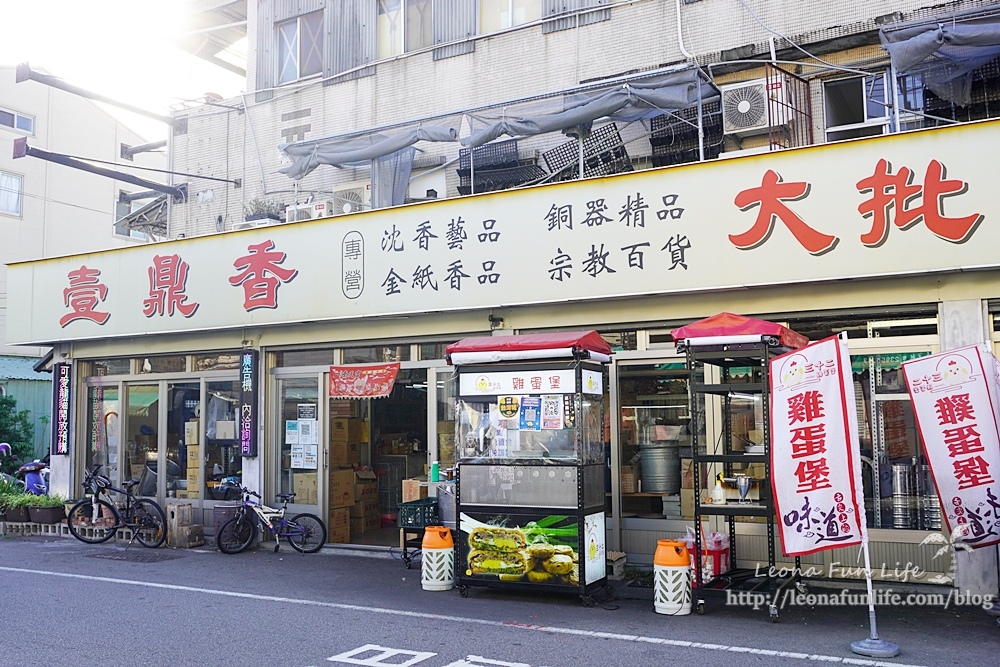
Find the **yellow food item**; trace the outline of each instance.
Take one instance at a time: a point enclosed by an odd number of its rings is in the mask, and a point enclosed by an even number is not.
[[[523,549],[527,546],[527,540],[523,531],[519,528],[508,528],[492,527],[477,527],[472,529],[468,539],[470,547],[475,550],[483,550],[505,552],[511,552]]]
[[[537,542],[528,546],[528,553],[534,558],[541,560],[547,559],[556,553],[553,545],[543,542]]]
[[[519,577],[529,571],[533,565],[533,561],[525,551],[502,552],[477,550],[470,553],[468,559],[469,569],[475,574],[517,575]]]
[[[571,572],[566,577],[568,583],[575,586],[579,585],[579,569],[578,565],[573,565]]]
[[[520,574],[501,574],[497,577],[502,581],[519,581],[524,577]]]
[[[573,548],[567,545],[553,545],[554,553],[561,555],[572,555],[574,552]]]
[[[546,560],[542,564],[545,571],[551,574],[558,575],[565,575],[570,573],[573,568],[573,563],[572,558],[568,555],[557,554]]]
[[[527,572],[527,581],[534,583],[545,583],[551,580],[555,576],[547,572],[535,570]]]

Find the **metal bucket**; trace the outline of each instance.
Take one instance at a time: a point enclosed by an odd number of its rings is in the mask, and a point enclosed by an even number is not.
[[[915,495],[914,490],[914,479],[911,466],[907,464],[893,464],[891,468],[892,472],[892,499],[893,527],[899,529],[916,528],[912,501]]]
[[[680,460],[678,443],[651,442],[640,444],[641,475],[642,491],[649,493],[676,494],[680,492]]]

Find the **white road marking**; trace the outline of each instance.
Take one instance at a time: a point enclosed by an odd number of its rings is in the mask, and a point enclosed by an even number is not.
[[[431,652],[419,652],[390,648],[372,644],[367,644],[362,647],[326,658],[327,661],[374,667],[409,667],[437,655]],[[405,662],[398,662],[398,656],[408,656]],[[375,654],[362,658],[354,657],[367,653]]]
[[[870,667],[923,667],[916,665],[856,658],[778,651],[721,644],[713,644],[634,635],[500,621],[431,613],[377,608],[368,606],[282,597],[125,579],[0,566],[1,571],[76,579],[142,587],[198,593],[243,599],[339,609],[386,615],[439,620],[476,625],[513,628],[531,631],[634,642],[641,642],[705,650],[741,652],[752,655],[777,656],[793,659]]]
[[[525,663],[513,663],[488,659],[484,657],[471,655],[466,658],[448,664],[444,667],[532,667]]]

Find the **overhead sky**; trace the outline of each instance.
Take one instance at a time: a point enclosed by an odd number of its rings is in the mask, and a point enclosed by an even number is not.
[[[26,61],[33,68],[61,78],[72,84],[160,114],[167,114],[172,106],[203,97],[209,91],[227,98],[239,94],[245,87],[245,79],[177,49],[168,42],[170,36],[184,31],[182,0],[2,0],[2,23],[0,27],[0,65],[13,66]],[[147,140],[164,139],[167,134],[166,126],[139,115],[104,107]]]

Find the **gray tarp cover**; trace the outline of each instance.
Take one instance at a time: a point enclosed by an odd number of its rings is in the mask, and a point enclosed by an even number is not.
[[[971,71],[1000,56],[1000,16],[955,23],[948,21],[929,23],[894,30],[890,27],[883,28],[880,33],[881,40],[900,74],[921,74],[925,85],[940,98],[964,106],[971,104]]]
[[[481,146],[503,135],[515,136],[527,136],[565,130],[585,125],[599,119],[631,120],[689,108],[718,96],[715,89],[702,80],[697,69],[692,68],[623,84],[599,91],[564,96],[546,101],[550,106],[554,101],[563,108],[546,113],[543,109],[534,109],[535,113],[518,113],[518,109],[506,110],[503,117],[472,133],[460,142],[467,147]]]
[[[454,127],[438,126],[427,126],[408,129],[394,135],[388,136],[378,134],[344,140],[323,139],[286,144],[278,146],[282,153],[292,158],[293,163],[278,170],[296,181],[302,178],[322,164],[338,166],[373,160],[399,151],[419,141],[448,142],[457,141],[457,131]]]

